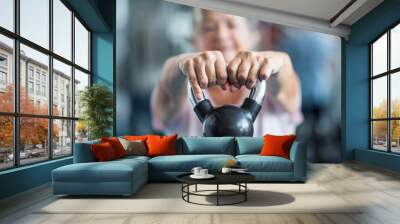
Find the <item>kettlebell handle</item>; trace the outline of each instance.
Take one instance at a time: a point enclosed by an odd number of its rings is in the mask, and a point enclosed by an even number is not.
[[[266,91],[266,80],[261,80],[263,81],[258,81],[256,86],[253,88],[252,88],[248,97],[249,98],[253,100],[258,104],[261,105],[263,101]],[[187,87],[189,100],[193,108],[194,107],[200,102],[206,100],[208,100],[205,96],[204,92],[202,90],[202,97],[201,99],[197,99],[191,86],[190,82],[189,81]]]

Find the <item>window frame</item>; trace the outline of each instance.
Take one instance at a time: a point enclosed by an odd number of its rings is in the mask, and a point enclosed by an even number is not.
[[[386,29],[370,42],[368,43],[369,51],[369,80],[368,78],[369,84],[369,148],[370,150],[382,152],[394,154],[400,154],[400,152],[392,152],[392,141],[391,137],[392,121],[400,121],[400,117],[392,117],[391,104],[392,104],[391,93],[391,82],[392,76],[399,72],[400,72],[400,67],[395,68],[391,70],[391,32],[393,28],[400,25],[400,19]],[[373,82],[374,80],[382,77],[386,77],[387,95],[387,103],[386,107],[387,113],[385,118],[373,118]],[[386,71],[379,74],[373,75],[373,44],[378,40],[385,35],[387,33],[387,64]],[[374,121],[387,121],[386,127],[387,125],[386,151],[381,150],[374,148],[373,139],[373,125],[372,125]]]
[[[0,26],[0,34],[13,40],[13,55],[12,73],[14,81],[13,112],[4,112],[0,111],[0,115],[5,117],[10,116],[13,120],[13,152],[14,156],[13,166],[10,167],[0,168],[0,172],[21,167],[45,162],[51,160],[57,160],[74,155],[75,131],[76,122],[80,118],[75,116],[75,108],[72,107],[70,116],[59,116],[53,115],[53,58],[71,67],[71,83],[74,84],[75,80],[75,68],[89,76],[89,81],[88,85],[92,86],[92,59],[91,55],[92,45],[91,41],[92,31],[85,22],[79,15],[65,0],[59,0],[67,9],[71,11],[71,59],[67,59],[53,51],[53,20],[54,22],[53,13],[53,0],[48,0],[49,4],[49,48],[47,49],[20,35],[20,0],[14,0],[13,3],[14,16],[13,21],[14,30],[12,31]],[[46,115],[21,113],[20,110],[20,58],[20,43],[48,56],[49,60],[48,67],[48,78],[46,91],[49,91],[46,94],[48,98],[48,111]],[[20,119],[25,117],[30,118],[43,118],[47,119],[48,125],[47,147],[48,153],[48,157],[40,161],[25,164],[21,164],[20,157],[19,143],[20,139]],[[71,121],[72,128],[71,139],[71,153],[67,155],[57,156],[53,155],[54,150],[53,143],[53,121],[62,120]],[[88,70],[75,63],[75,18],[81,23],[88,32],[88,53],[89,60]],[[70,91],[72,92],[71,106],[75,104],[75,89],[73,84]],[[33,81],[35,86],[36,75],[36,70],[33,70]],[[26,73],[27,81],[30,80],[29,73]],[[39,83],[41,83],[41,77],[39,77]]]

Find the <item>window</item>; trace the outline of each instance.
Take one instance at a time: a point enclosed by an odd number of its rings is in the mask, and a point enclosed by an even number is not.
[[[36,95],[40,95],[40,84],[36,84]]]
[[[73,101],[72,100],[72,91],[69,89],[65,89],[64,87],[65,83],[69,83],[72,84],[72,67],[54,59],[53,62],[54,69],[53,70],[53,79],[54,77],[53,86],[54,93],[53,98],[53,114],[58,115],[56,114],[60,114],[60,108],[56,105],[54,104],[59,104],[60,107],[65,105],[64,98],[64,96],[69,96],[69,100]],[[69,107],[66,108],[65,114],[61,113],[61,114],[64,118],[64,116],[72,117],[72,108],[69,106],[73,103],[72,102],[68,102]],[[58,97],[60,97],[61,103],[58,101]]]
[[[4,55],[0,55],[0,67],[6,68],[7,66],[7,57]]]
[[[40,70],[36,69],[36,76],[35,76],[37,81],[40,81]]]
[[[34,79],[34,74],[33,67],[31,66],[29,66],[29,72],[28,70],[29,75],[29,79],[32,80]]]
[[[0,77],[0,113],[10,113],[14,112],[14,86],[13,79],[14,73],[12,64],[14,55],[13,50],[14,52],[14,44],[13,39],[5,36],[0,33]],[[2,8],[3,1],[0,1],[0,21],[2,18],[3,8]],[[1,159],[0,162],[1,164]]]
[[[7,81],[7,75],[4,71],[0,71],[0,84],[2,85],[6,85]]]
[[[71,21],[72,17],[72,12],[59,0],[53,0],[53,20],[54,26],[53,30],[54,52],[59,55],[71,61],[72,35],[72,25]]]
[[[13,142],[14,134],[13,129],[14,131],[13,117],[11,116],[6,116],[0,115],[0,126],[3,128],[0,128],[0,136],[2,136],[2,138],[0,138],[0,170],[3,169],[9,168],[14,166],[14,152],[13,148],[14,148]]]
[[[87,139],[86,126],[79,119],[80,112],[75,112],[80,91],[90,84],[90,31],[71,8],[66,1],[58,0],[0,0],[0,128],[0,170],[8,169],[61,157],[72,155],[75,140]],[[18,80],[19,87],[15,88],[15,80]],[[13,91],[20,91],[16,95]],[[14,20],[20,22],[14,24]],[[13,59],[18,57],[19,61]],[[14,99],[14,95],[19,97]]]
[[[75,19],[75,60],[76,64],[77,64],[86,69],[89,69],[89,33],[85,27],[83,25],[76,17]]]
[[[72,121],[70,120],[64,120],[56,119],[58,120],[53,120],[53,149],[54,147],[53,153],[53,157],[58,157],[66,155],[70,155],[72,152]]]
[[[28,0],[20,0],[20,34],[25,38],[47,49],[49,48],[49,13],[44,13],[49,11],[49,0],[34,0],[36,1]]]
[[[34,92],[34,85],[32,81],[29,81],[28,84],[28,92],[29,94],[33,94]]]
[[[399,90],[400,82],[400,24],[388,30],[378,38],[370,45],[371,59],[371,69],[370,82],[371,88],[370,92],[371,98],[371,149],[395,153],[400,153],[400,88]]]
[[[41,92],[42,96],[46,97],[46,86],[43,86],[42,84],[42,90],[41,88],[42,91]]]
[[[13,21],[14,15],[14,0],[1,0],[0,3],[0,26],[11,31],[15,30],[14,29],[14,19]]]

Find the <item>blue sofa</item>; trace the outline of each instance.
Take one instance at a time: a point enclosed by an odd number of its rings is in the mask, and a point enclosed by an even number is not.
[[[139,156],[128,156],[121,159],[105,162],[96,162],[89,145],[99,142],[95,141],[75,144],[74,163],[56,169],[52,171],[53,194],[82,195],[132,195],[143,185],[147,182],[175,181],[178,175],[189,172],[194,167],[199,166],[208,169],[212,172],[218,172],[228,161],[235,158],[241,167],[245,168],[256,177],[256,181],[263,182],[304,182],[306,178],[306,148],[305,143],[295,141],[292,146],[289,159],[273,156],[262,156],[258,155],[263,145],[263,137],[182,137],[177,140],[176,149],[178,155],[153,157]]]

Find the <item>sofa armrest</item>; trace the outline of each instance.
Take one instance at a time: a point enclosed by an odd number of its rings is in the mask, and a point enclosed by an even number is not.
[[[294,172],[294,180],[297,181],[304,181],[306,180],[307,162],[307,148],[305,143],[301,142],[295,141],[292,146],[290,152],[290,159],[293,163],[294,169],[293,174]]]
[[[91,145],[99,143],[101,141],[96,140],[94,141],[92,141],[80,143],[76,143],[74,144],[73,163],[78,163],[95,162],[96,160],[91,150]]]

